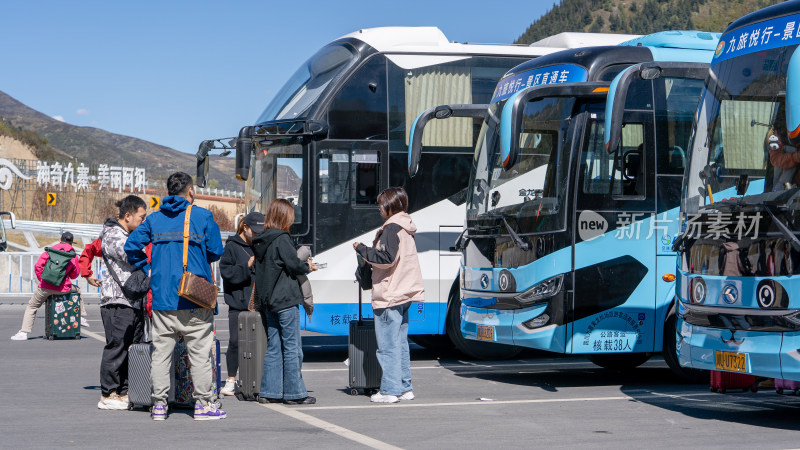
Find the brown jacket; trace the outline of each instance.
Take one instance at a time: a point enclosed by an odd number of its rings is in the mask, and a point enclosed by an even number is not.
[[[424,286],[414,236],[416,229],[409,214],[402,212],[394,215],[388,219],[377,233],[372,247],[367,247],[362,244],[357,247],[356,251],[368,262],[373,266],[372,279],[373,283],[372,298],[373,309],[380,309],[400,305],[413,301],[419,302],[424,301]]]

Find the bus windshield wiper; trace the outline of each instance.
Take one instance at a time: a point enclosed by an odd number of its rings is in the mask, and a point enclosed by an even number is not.
[[[800,251],[800,240],[796,237],[795,233],[790,230],[783,222],[779,220],[775,214],[772,209],[772,205],[762,204],[764,208],[769,214],[775,224],[784,236],[790,243],[792,247],[795,251]]]
[[[487,212],[486,215],[492,217],[501,219],[505,227],[516,246],[517,246],[524,251],[528,251],[531,247],[529,243],[522,240],[509,224],[506,219],[506,214],[494,212]]]

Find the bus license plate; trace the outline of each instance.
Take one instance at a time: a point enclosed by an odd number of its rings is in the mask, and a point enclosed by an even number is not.
[[[734,372],[748,373],[747,366],[747,354],[745,353],[730,352],[724,351],[715,351],[715,357],[716,369]]]
[[[477,339],[479,340],[494,341],[494,330],[493,326],[481,325],[477,325]]]

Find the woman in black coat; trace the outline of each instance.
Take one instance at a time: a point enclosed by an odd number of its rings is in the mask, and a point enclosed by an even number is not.
[[[236,374],[238,370],[238,317],[240,312],[248,310],[250,306],[254,275],[254,255],[251,246],[254,235],[263,231],[264,215],[257,212],[250,212],[240,223],[236,234],[228,238],[224,252],[219,262],[220,274],[223,281],[224,301],[228,305],[229,333],[230,338],[226,354],[228,377],[220,393],[227,396],[235,395]]]
[[[304,302],[297,276],[317,269],[310,258],[306,261],[299,260],[288,230],[294,221],[294,208],[287,200],[277,199],[270,204],[267,210],[265,229],[253,240],[253,248],[256,258],[256,306],[262,313],[267,326],[267,349],[264,360],[264,367],[258,401],[263,403],[314,404],[316,399],[308,395],[301,373],[302,355],[298,306]]]

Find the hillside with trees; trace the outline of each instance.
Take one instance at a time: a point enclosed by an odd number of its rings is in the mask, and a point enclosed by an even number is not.
[[[564,31],[633,34],[647,34],[671,29],[696,30],[715,32],[723,32],[729,23],[746,14],[780,2],[780,0],[563,0],[558,4],[554,4],[551,10],[529,26],[516,42],[520,44],[529,44],[544,38]]]

